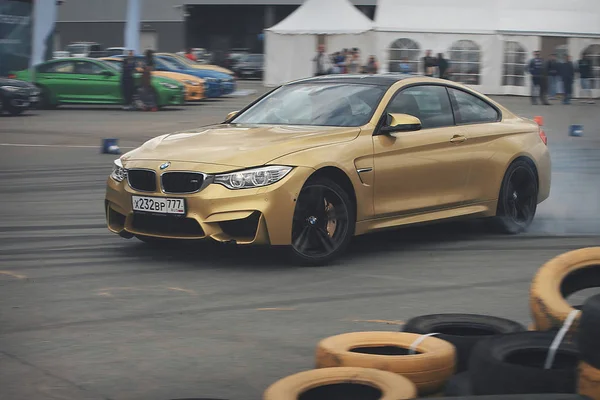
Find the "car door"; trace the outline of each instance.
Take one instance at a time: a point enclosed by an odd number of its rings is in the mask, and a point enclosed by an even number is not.
[[[462,127],[456,126],[448,93],[444,85],[419,85],[400,90],[390,101],[386,108],[384,116],[390,113],[408,114],[420,118],[423,128],[417,131],[375,135],[373,139],[374,145],[374,209],[377,217],[419,213],[460,206],[464,200],[463,191],[467,181],[467,176],[470,165],[470,158],[465,144]]]
[[[92,102],[103,103],[107,102],[109,93],[113,85],[110,78],[115,75],[105,75],[106,69],[99,64],[91,61],[85,61],[81,60],[75,62],[75,68],[74,79],[78,82],[74,89],[74,96],[78,99],[85,102]]]
[[[497,175],[496,166],[490,161],[495,152],[494,141],[501,139],[510,132],[502,129],[500,122],[502,113],[493,105],[475,94],[456,88],[448,88],[457,124],[467,139],[465,143],[470,155],[471,164],[464,193],[466,202],[477,203],[496,199],[499,193],[495,190],[490,191],[490,178]]]
[[[51,97],[59,101],[68,101],[71,97],[70,93],[72,89],[74,66],[74,62],[70,61],[58,61],[40,65],[36,70],[35,80],[37,84],[49,91],[51,95]]]

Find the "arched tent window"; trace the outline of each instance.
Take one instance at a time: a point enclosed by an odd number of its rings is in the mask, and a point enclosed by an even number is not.
[[[411,67],[411,71],[414,73],[418,72],[420,50],[420,46],[413,40],[406,38],[401,38],[392,43],[389,49],[389,72],[401,72],[400,64],[404,59]]]
[[[502,86],[525,86],[525,78],[526,60],[527,54],[525,48],[517,42],[513,41],[504,41],[504,52],[503,75]]]
[[[583,56],[587,56],[591,62],[592,68],[592,80],[591,78],[592,83],[591,87],[594,89],[600,89],[600,44],[595,44],[587,47],[583,52]]]
[[[450,49],[450,65],[452,76],[455,81],[467,84],[476,85],[480,85],[480,66],[481,52],[479,47],[474,41],[466,40],[460,40],[455,42]]]

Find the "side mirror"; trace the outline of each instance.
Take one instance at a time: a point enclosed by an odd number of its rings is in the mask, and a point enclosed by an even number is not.
[[[379,134],[388,134],[396,132],[410,132],[417,131],[422,129],[422,125],[420,119],[411,115],[405,114],[387,114],[386,122],[384,126],[379,129]]]
[[[232,111],[234,112],[230,112],[227,116],[225,120],[226,121],[228,121],[235,117],[239,112],[240,111]]]

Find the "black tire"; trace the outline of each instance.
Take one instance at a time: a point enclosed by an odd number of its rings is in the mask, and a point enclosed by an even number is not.
[[[327,264],[344,252],[349,244],[354,234],[355,224],[355,207],[349,196],[339,185],[327,178],[317,177],[306,182],[297,198],[294,213],[292,231],[292,244],[290,248],[290,253],[294,261],[302,265],[311,266],[317,266]]]
[[[471,314],[432,314],[413,318],[407,321],[402,331],[423,334],[436,333],[440,333],[437,337],[453,344],[456,348],[457,356],[456,369],[457,373],[467,370],[469,358],[473,348],[477,342],[485,338],[496,335],[517,332],[522,332],[526,330],[524,326],[514,321],[506,319],[490,316]]]
[[[579,353],[575,343],[563,341],[557,349],[552,369],[543,369],[544,364],[548,350],[556,335],[551,332],[522,332],[492,337],[479,342],[475,347],[471,356],[469,367],[472,388],[475,395],[560,393],[576,393],[577,369],[579,361]]]
[[[597,369],[600,369],[600,295],[595,295],[585,301],[582,309],[577,340],[581,359],[588,364]]]
[[[538,180],[535,172],[529,163],[523,159],[518,159],[511,164],[507,170],[503,179],[500,189],[496,216],[492,219],[495,229],[503,233],[510,234],[517,234],[526,230],[533,221],[537,207],[538,191]]]
[[[22,114],[25,110],[26,109],[13,107],[11,106],[12,107],[7,107],[6,109],[12,116],[16,116]]]
[[[455,375],[448,380],[445,387],[444,391],[444,395],[448,397],[469,396],[473,395],[471,384],[470,374],[467,372],[462,372]]]

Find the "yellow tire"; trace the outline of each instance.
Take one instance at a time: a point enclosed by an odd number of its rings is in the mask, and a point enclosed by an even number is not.
[[[416,385],[419,395],[424,396],[438,392],[442,390],[446,382],[453,374],[455,370],[456,352],[453,345],[443,340],[433,337],[425,337],[416,347],[417,354],[409,355],[407,351],[410,347],[422,335],[402,332],[354,332],[330,337],[323,340],[318,344],[316,354],[316,368],[343,367],[351,367],[372,368],[392,372],[403,376],[409,379]]]
[[[364,399],[392,400],[416,399],[417,392],[414,384],[406,378],[390,372],[364,368],[339,367],[335,368],[318,369],[301,372],[282,379],[271,385],[265,392],[263,396],[263,400],[298,400],[303,393],[305,398],[310,398],[309,391],[316,395],[318,392],[322,398],[345,398],[344,393],[352,393],[363,392],[371,394],[371,396],[365,395]]]
[[[575,292],[589,287],[600,286],[598,279],[592,279],[592,273],[589,280],[584,275],[583,270],[590,267],[600,268],[600,247],[590,247],[568,252],[556,257],[545,264],[539,269],[532,282],[530,290],[530,307],[535,327],[539,330],[543,331],[560,328],[569,314],[574,309],[562,295],[567,296]],[[574,333],[578,328],[579,314],[569,330]]]
[[[580,362],[578,370],[578,393],[586,396],[593,400],[600,400],[600,370],[596,369],[588,364],[584,362]]]
[[[536,331],[537,329],[534,323],[532,323],[528,325],[527,330],[530,331]]]

